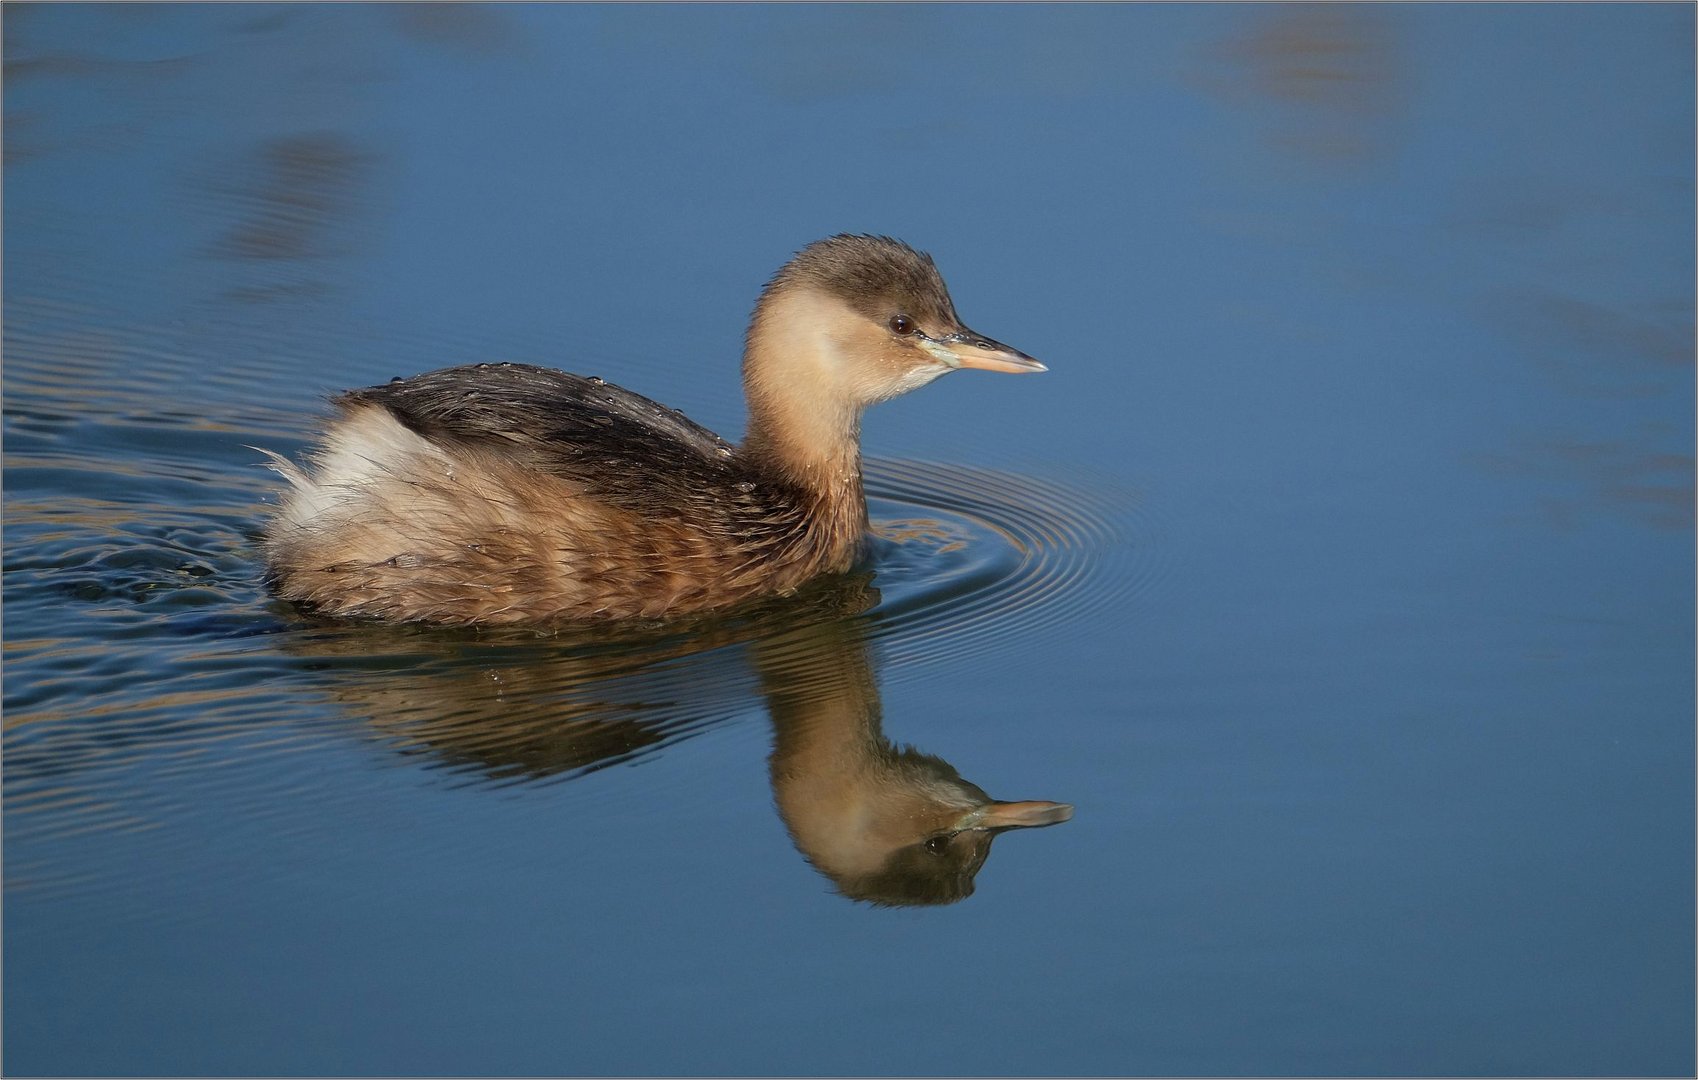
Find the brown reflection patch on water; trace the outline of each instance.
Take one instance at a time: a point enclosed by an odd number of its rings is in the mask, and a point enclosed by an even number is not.
[[[428,3],[424,4],[400,4],[387,8],[395,27],[405,37],[421,43],[445,48],[479,58],[490,58],[517,51],[522,40],[498,8],[479,4],[461,3]]]
[[[278,32],[287,28],[294,22],[302,11],[302,6],[271,12],[236,23],[235,30],[245,34],[260,35]]]
[[[156,100],[158,87],[180,78],[203,63],[203,57],[192,55],[137,59],[104,56],[85,49],[73,51],[42,48],[36,42],[33,27],[36,17],[29,4],[7,4],[4,10],[4,49],[3,82],[6,90],[39,89],[28,84],[73,81],[105,85],[108,91],[129,101]],[[9,168],[57,152],[83,150],[108,151],[119,145],[133,145],[137,140],[134,123],[66,124],[67,117],[74,114],[65,101],[39,96],[49,88],[40,87],[33,107],[27,110],[8,105],[4,119],[4,165]],[[113,18],[147,22],[147,5],[116,5]],[[145,115],[145,109],[134,109],[131,116]]]
[[[1651,396],[1663,392],[1669,384],[1668,376],[1692,365],[1695,344],[1690,301],[1671,300],[1632,312],[1557,293],[1506,289],[1488,294],[1481,306],[1484,319],[1501,330],[1566,390],[1586,396],[1613,397]]]
[[[10,110],[6,113],[3,131],[0,135],[0,144],[4,147],[0,157],[0,164],[9,167],[41,156],[47,149],[46,145],[37,138],[32,138],[32,134],[39,129],[39,117],[36,113],[19,110]]]
[[[1195,80],[1226,101],[1256,109],[1264,115],[1268,141],[1312,161],[1337,165],[1359,165],[1386,152],[1392,124],[1405,93],[1406,74],[1394,22],[1384,14],[1357,5],[1274,5],[1251,16],[1247,30],[1210,50]]]
[[[1694,527],[1694,456],[1676,453],[1654,452],[1620,441],[1553,440],[1527,444],[1520,449],[1480,457],[1477,462],[1493,472],[1552,480],[1579,489],[1574,495],[1546,497],[1540,507],[1547,522],[1560,528],[1574,528],[1596,517],[1622,517],[1656,529],[1688,530]]]
[[[1611,191],[1600,187],[1562,182],[1552,177],[1529,172],[1514,172],[1497,175],[1470,176],[1467,184],[1455,191],[1454,204],[1443,216],[1445,227],[1469,239],[1483,234],[1498,242],[1534,242],[1576,222],[1599,218],[1630,219],[1640,213],[1638,202],[1625,191]]]
[[[254,151],[246,169],[252,179],[243,193],[244,212],[219,245],[218,253],[231,258],[251,260],[294,259],[344,253],[347,231],[336,227],[353,216],[374,162],[374,154],[357,146],[349,137],[335,132],[313,132],[267,140]]]
[[[193,58],[169,58],[153,60],[120,60],[77,54],[43,54],[5,60],[4,79],[8,85],[20,80],[44,77],[102,77],[112,75],[140,78],[162,78],[176,76],[188,70],[194,63]]]

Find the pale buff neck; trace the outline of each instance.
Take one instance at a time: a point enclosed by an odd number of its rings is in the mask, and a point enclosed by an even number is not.
[[[818,293],[799,290],[763,297],[749,331],[742,368],[750,422],[740,453],[754,466],[777,472],[834,508],[853,505],[864,520],[864,502],[860,463],[860,422],[863,406],[847,352],[862,319],[839,300]]]

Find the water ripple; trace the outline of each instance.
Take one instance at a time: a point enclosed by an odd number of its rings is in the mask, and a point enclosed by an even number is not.
[[[876,612],[875,640],[881,641],[888,668],[961,663],[971,658],[993,656],[1001,663],[1032,635],[1065,636],[1094,612],[1114,606],[1126,610],[1161,577],[1165,564],[1157,519],[1131,495],[974,467],[874,460],[866,471],[876,530],[884,542],[878,554],[878,584],[885,597]]]

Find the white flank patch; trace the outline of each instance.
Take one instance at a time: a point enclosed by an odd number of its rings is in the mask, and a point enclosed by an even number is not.
[[[425,470],[451,476],[451,462],[439,447],[405,427],[382,407],[361,407],[333,426],[326,434],[323,450],[314,455],[310,473],[268,451],[273,466],[293,487],[281,508],[282,519],[295,526],[307,526],[381,482]]]

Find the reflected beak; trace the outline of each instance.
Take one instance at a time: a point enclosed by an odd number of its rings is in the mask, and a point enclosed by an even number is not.
[[[920,345],[936,359],[950,368],[966,368],[1009,373],[1033,373],[1048,370],[1044,364],[1018,350],[977,334],[968,329],[940,338],[921,338]]]
[[[958,823],[961,830],[994,830],[1048,826],[1069,820],[1074,813],[1071,805],[1046,801],[1021,801],[1017,802],[993,802],[968,813]]]

